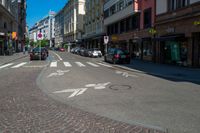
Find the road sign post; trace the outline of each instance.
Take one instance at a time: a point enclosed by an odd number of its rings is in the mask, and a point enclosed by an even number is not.
[[[105,53],[107,53],[108,49],[109,36],[104,36],[104,40],[105,48]]]
[[[39,52],[40,56],[39,55],[40,59],[41,60],[42,51],[41,50],[41,44],[42,34],[40,32],[38,35],[39,44],[39,48],[40,54]]]

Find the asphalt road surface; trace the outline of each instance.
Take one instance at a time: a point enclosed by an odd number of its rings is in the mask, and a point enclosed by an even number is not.
[[[101,62],[97,59],[83,57],[64,52],[50,52],[50,57],[45,61],[34,61],[30,62],[28,58],[17,60],[0,67],[0,104],[0,131],[33,132],[111,132],[139,132],[143,133],[168,131],[170,133],[199,133],[200,129],[200,85],[187,82],[177,82],[137,72],[128,71],[117,68],[111,64]]]

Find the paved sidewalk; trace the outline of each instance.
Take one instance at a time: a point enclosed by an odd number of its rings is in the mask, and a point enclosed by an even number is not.
[[[189,68],[177,66],[168,65],[164,64],[159,64],[148,62],[137,60],[132,60],[131,64],[129,65],[122,65],[124,66],[133,69],[141,71],[145,73],[160,77],[167,78],[177,81],[187,81],[200,84],[200,69],[194,68]]]
[[[24,57],[28,56],[27,52],[26,54],[23,54],[23,52],[20,53],[16,53],[12,55],[8,56],[0,56],[0,65],[2,65],[13,61]]]
[[[148,74],[159,77],[164,78],[170,80],[182,82],[190,82],[198,84],[200,84],[200,69],[196,68],[189,68],[185,67],[177,66],[162,64],[158,64],[150,62],[138,60],[133,60],[132,59],[131,64],[118,64],[114,66],[117,67],[128,70],[143,73]],[[96,60],[99,61],[104,62],[103,58],[101,58],[99,59]]]

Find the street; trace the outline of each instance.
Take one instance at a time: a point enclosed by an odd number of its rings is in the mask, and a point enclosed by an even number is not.
[[[21,58],[0,66],[0,97],[1,101],[0,112],[0,131],[5,132],[92,132],[130,132],[147,133],[151,132],[158,133],[166,132],[173,133],[199,133],[200,129],[200,105],[200,84],[189,82],[179,82],[138,72],[131,71],[119,68],[112,64],[106,63],[100,59],[83,57],[65,52],[58,52],[50,51],[50,55],[46,61],[29,61],[29,57]]]

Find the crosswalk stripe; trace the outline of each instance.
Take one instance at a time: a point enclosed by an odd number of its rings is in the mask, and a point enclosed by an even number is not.
[[[86,63],[94,67],[98,67],[100,66],[93,63],[89,62]]]
[[[110,65],[105,64],[101,63],[97,63],[97,64],[107,67],[112,68],[112,66]]]
[[[80,67],[85,67],[85,65],[80,62],[74,62]]]
[[[67,67],[72,67],[72,65],[68,62],[63,62],[66,68]]]
[[[50,67],[57,67],[57,62],[51,62]]]
[[[18,68],[28,63],[26,62],[22,62],[24,63],[21,63],[10,68]]]
[[[1,66],[0,65],[0,69],[5,68],[14,64],[15,63],[11,63]]]

